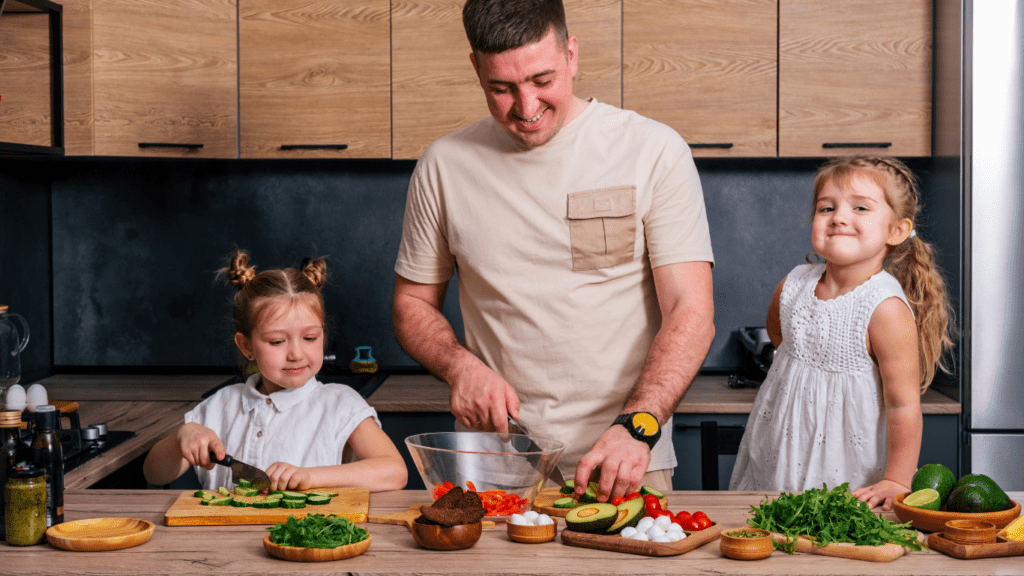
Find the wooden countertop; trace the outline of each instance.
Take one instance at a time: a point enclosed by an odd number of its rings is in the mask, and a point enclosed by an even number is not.
[[[429,375],[395,375],[389,377],[367,401],[379,412],[450,412],[450,389],[445,383]],[[676,409],[676,414],[750,414],[757,389],[734,389],[727,386],[728,377],[724,375],[699,375],[694,381]],[[927,414],[961,414],[960,403],[935,390],[929,389],[922,398],[922,413]]]
[[[144,573],[154,575],[210,574],[223,575],[376,574],[412,575],[453,574],[544,574],[557,575],[610,574],[691,575],[724,574],[796,576],[826,574],[863,575],[944,575],[1020,573],[1021,558],[959,560],[935,551],[910,553],[892,562],[877,563],[803,554],[788,555],[777,551],[764,561],[735,561],[722,556],[717,539],[682,555],[658,558],[573,547],[562,544],[560,538],[544,544],[522,544],[511,541],[501,527],[485,531],[478,542],[468,550],[440,552],[418,548],[405,526],[361,523],[374,537],[367,553],[346,560],[318,563],[289,562],[270,557],[261,546],[266,526],[163,526],[163,516],[180,492],[168,490],[79,490],[65,493],[65,521],[102,517],[128,517],[148,520],[156,525],[152,539],[139,546],[116,551],[78,553],[60,550],[46,544],[20,548],[1,544],[4,573],[43,575],[103,574],[112,576]],[[750,506],[760,504],[766,494],[749,492],[670,492],[667,496],[670,509],[702,510],[725,528],[742,526],[749,516]],[[412,504],[430,502],[427,491],[398,491],[371,494],[370,513],[375,514],[405,511]],[[1024,493],[1009,494],[1018,502]]]

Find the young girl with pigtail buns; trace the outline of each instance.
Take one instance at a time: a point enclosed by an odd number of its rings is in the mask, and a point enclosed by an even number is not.
[[[953,344],[948,332],[950,309],[943,281],[935,266],[932,248],[915,233],[915,219],[920,205],[915,175],[899,160],[883,157],[838,158],[822,167],[815,180],[812,246],[824,262],[799,265],[776,286],[765,324],[777,350],[773,364],[755,399],[731,479],[730,490],[795,492],[849,483],[856,498],[889,511],[896,495],[909,491],[918,462],[922,433],[920,398],[931,382],[937,367],[944,369],[943,352]]]
[[[326,262],[319,258],[304,261],[301,267],[256,272],[245,252],[236,252],[228,267],[221,271],[238,290],[233,299],[234,337],[247,381],[223,388],[185,415],[185,424],[153,446],[144,463],[144,474],[151,484],[168,484],[193,465],[204,488],[231,487],[230,469],[211,462],[211,451],[221,460],[226,454],[266,471],[275,490],[298,490],[322,487],[364,486],[374,491],[401,489],[407,482],[407,470],[400,453],[381,428],[375,412],[356,391],[342,384],[321,384],[315,377],[322,365],[325,342],[325,310],[321,289],[326,280]],[[347,448],[357,460],[344,463]]]

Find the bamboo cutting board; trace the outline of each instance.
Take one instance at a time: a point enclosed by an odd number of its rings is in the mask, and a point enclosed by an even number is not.
[[[831,556],[859,560],[878,562],[887,562],[892,561],[904,555],[907,549],[897,544],[889,543],[878,546],[855,545],[850,543],[832,543],[820,548],[808,538],[802,536],[797,539],[796,546],[798,552]],[[776,542],[787,542],[787,538],[783,535],[777,533],[773,535]]]
[[[202,505],[200,498],[194,497],[194,491],[182,492],[165,514],[165,526],[229,525],[275,524],[286,521],[289,516],[304,517],[309,514],[337,515],[345,518],[354,523],[366,522],[369,508],[369,490],[365,488],[320,488],[319,490],[338,494],[329,504],[316,506],[308,505],[304,508],[296,509],[277,508],[271,509],[261,509],[249,507],[216,506]]]

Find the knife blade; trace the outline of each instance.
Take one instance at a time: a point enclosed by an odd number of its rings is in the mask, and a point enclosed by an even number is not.
[[[242,479],[250,481],[253,488],[257,489],[261,492],[265,492],[269,491],[271,484],[269,477],[265,472],[253,466],[234,459],[231,455],[227,455],[222,459],[217,459],[216,455],[211,451],[210,454],[211,461],[230,468],[232,473],[232,481],[237,484]]]
[[[510,416],[508,417],[509,433],[520,434],[528,437],[529,443],[527,450],[528,452],[543,451],[529,436],[527,430],[515,419]],[[564,486],[565,482],[563,475],[556,464],[548,475],[548,479],[555,483],[559,487]]]

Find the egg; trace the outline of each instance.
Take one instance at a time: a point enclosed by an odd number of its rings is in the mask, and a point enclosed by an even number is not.
[[[24,410],[26,405],[26,391],[20,384],[14,384],[7,390],[5,401],[6,410],[19,411]]]
[[[527,522],[523,515],[516,513],[510,517],[509,522],[513,524],[520,525],[527,525],[531,523]]]
[[[535,521],[537,526],[549,525],[554,523],[552,518],[546,514],[540,514]]]
[[[29,410],[34,412],[37,406],[48,405],[48,396],[45,388],[40,384],[36,383],[31,385],[26,392],[25,405]]]
[[[539,517],[539,513],[533,510],[529,510],[522,514],[523,518],[532,523]]]

